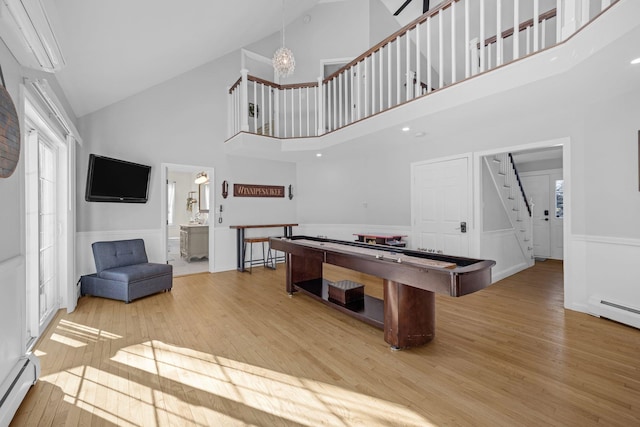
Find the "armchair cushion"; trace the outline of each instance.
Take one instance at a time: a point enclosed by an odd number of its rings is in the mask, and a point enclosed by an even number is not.
[[[99,274],[104,270],[131,265],[147,263],[148,261],[143,239],[126,240],[103,242],[96,242],[92,244],[92,248],[97,272]]]

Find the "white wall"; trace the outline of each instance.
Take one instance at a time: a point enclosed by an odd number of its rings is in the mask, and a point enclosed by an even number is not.
[[[233,183],[279,185],[295,184],[296,164],[274,161],[264,161],[228,156],[223,151],[227,120],[226,97],[228,88],[237,78],[240,56],[237,51],[221,59],[203,66],[123,101],[81,118],[79,124],[85,143],[77,154],[78,252],[87,251],[91,242],[97,239],[128,238],[144,235],[150,260],[158,262],[164,260],[162,249],[154,247],[162,244],[161,193],[166,187],[162,184],[160,167],[162,163],[183,164],[215,169],[215,174],[212,206],[224,205],[223,224],[213,220],[215,237],[232,244],[227,247],[216,246],[214,264],[216,270],[235,268],[235,247],[234,232],[228,225],[241,224],[294,222],[297,200],[262,198],[233,198]],[[84,199],[88,159],[90,152],[136,162],[152,166],[149,200],[146,204],[104,203],[88,203]],[[78,260],[81,273],[96,271],[91,256]],[[225,179],[229,182],[231,195],[226,199],[222,198],[219,186]],[[177,194],[178,205],[187,196]]]
[[[162,241],[161,207],[160,192],[165,190],[160,178],[160,163],[186,164],[216,169],[212,206],[217,211],[221,203],[224,207],[223,224],[217,222],[218,215],[211,215],[210,223],[214,226],[214,263],[216,271],[235,268],[235,233],[228,225],[296,222],[299,197],[295,164],[230,156],[223,151],[227,122],[227,90],[239,77],[241,55],[238,51],[80,119],[79,126],[86,144],[77,152],[78,252],[82,251],[92,239],[107,238],[117,235],[125,238],[145,234],[148,246]],[[357,55],[369,48],[368,1],[357,1],[321,3],[311,11],[311,20],[307,25],[301,18],[287,27],[286,44],[295,52],[297,64],[295,82],[316,80],[321,59]],[[152,166],[149,199],[147,204],[89,203],[84,200],[88,155],[94,153],[136,162]],[[294,186],[296,196],[293,200],[270,198],[233,198],[233,183]],[[279,33],[246,48],[270,58],[280,42]],[[78,261],[82,272],[92,272],[91,256]],[[225,179],[229,182],[231,195],[226,199],[222,198],[219,186]],[[162,260],[162,252],[147,247],[150,260],[156,252]]]

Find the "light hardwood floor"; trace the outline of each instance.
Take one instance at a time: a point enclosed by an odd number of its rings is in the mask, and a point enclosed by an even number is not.
[[[284,266],[275,271],[255,268],[252,274],[229,272],[175,278],[173,291],[138,300],[130,304],[92,297],[81,298],[74,314],[60,313],[36,348],[42,363],[42,377],[28,394],[11,425],[221,426],[228,425],[432,426],[455,425],[482,426],[617,426],[640,425],[640,330],[563,309],[562,263],[548,260],[477,293],[460,298],[437,296],[436,340],[420,348],[393,352],[383,340],[382,331],[347,317],[303,295],[288,297],[284,290]],[[361,275],[351,277],[333,268],[325,275],[365,281],[369,293],[379,292],[379,283]]]

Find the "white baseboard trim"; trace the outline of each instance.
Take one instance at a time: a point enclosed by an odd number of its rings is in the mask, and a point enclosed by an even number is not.
[[[38,358],[31,353],[27,353],[22,357],[20,357],[12,369],[9,375],[0,385],[0,426],[8,426],[16,412],[31,386],[35,384],[40,375],[40,362]]]
[[[523,262],[517,265],[512,266],[504,270],[498,271],[492,270],[492,283],[495,283],[503,279],[522,271],[530,267],[529,265]]]

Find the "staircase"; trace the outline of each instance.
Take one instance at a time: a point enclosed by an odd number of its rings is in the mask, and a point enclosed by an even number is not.
[[[533,224],[530,204],[527,200],[516,168],[511,153],[503,153],[484,157],[485,164],[490,172],[491,177],[514,232],[523,256],[528,263],[532,264],[534,259],[533,246]]]

